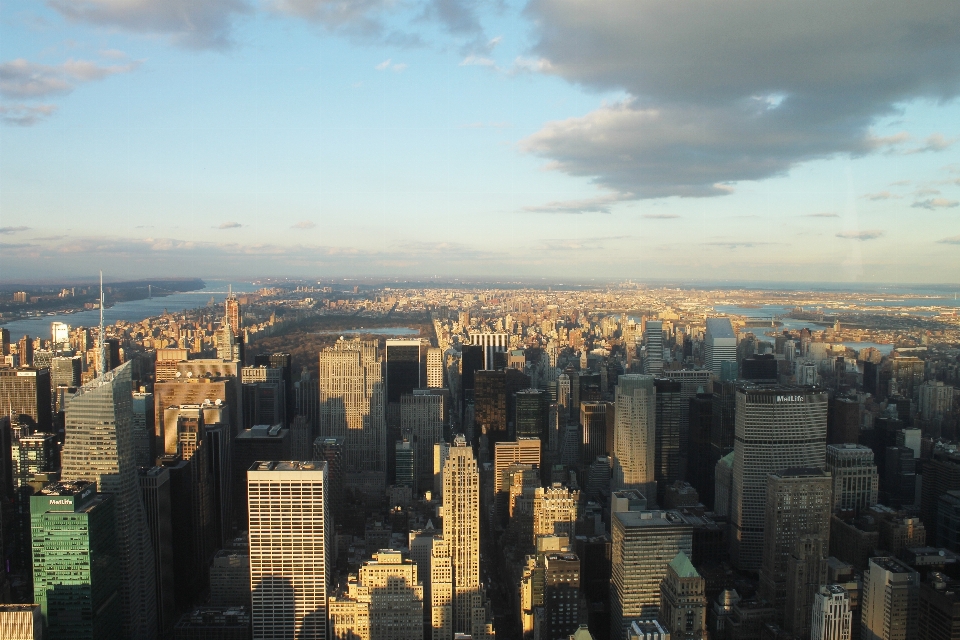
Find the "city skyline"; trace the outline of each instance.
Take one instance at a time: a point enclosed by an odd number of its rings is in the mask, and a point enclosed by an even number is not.
[[[836,282],[949,282],[960,269],[959,39],[946,26],[960,20],[957,3],[932,0],[908,7],[898,3],[815,3],[808,12],[746,0],[729,5],[613,2],[600,11],[571,0],[478,4],[452,0],[407,4],[221,0],[193,3],[180,14],[159,0],[8,3],[0,30],[0,130],[5,152],[0,159],[0,269],[6,278],[62,277],[103,270],[133,276],[251,274],[315,277],[432,274],[449,277],[747,278]]]

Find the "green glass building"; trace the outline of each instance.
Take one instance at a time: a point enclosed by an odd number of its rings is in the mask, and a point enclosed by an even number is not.
[[[85,481],[69,481],[48,486],[30,499],[34,592],[35,601],[40,605],[45,628],[44,637],[55,639],[84,640],[109,640],[121,637],[121,616],[119,563],[117,549],[115,501],[111,495],[97,493],[95,484]]]

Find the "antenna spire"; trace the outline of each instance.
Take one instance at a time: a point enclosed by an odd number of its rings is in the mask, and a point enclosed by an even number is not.
[[[100,313],[99,336],[99,348],[98,377],[105,375],[105,346],[104,323],[104,301],[103,282],[102,269],[100,272]]]

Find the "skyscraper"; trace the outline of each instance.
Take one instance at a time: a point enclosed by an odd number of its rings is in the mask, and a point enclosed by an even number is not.
[[[636,374],[619,375],[615,398],[616,421],[615,426],[614,459],[614,489],[638,489],[647,494],[653,486],[655,475],[655,400],[654,377]]]
[[[779,386],[761,386],[744,384],[737,387],[731,516],[732,536],[732,555],[736,566],[742,570],[759,571],[763,552],[767,475],[790,468],[823,468],[825,464],[827,409],[827,393],[803,387]]]
[[[833,509],[845,511],[865,509],[877,503],[879,480],[873,452],[870,448],[863,445],[849,444],[831,444],[826,447],[826,470],[831,473],[833,484]]]
[[[919,574],[900,561],[889,557],[870,557],[867,571],[863,574],[863,593],[861,609],[862,640],[907,640],[917,637]]]
[[[120,637],[122,619],[120,562],[118,556],[118,538],[114,496],[97,493],[95,484],[84,481],[74,481],[50,485],[31,497],[30,504],[34,594],[50,637],[89,640]]]
[[[154,638],[157,630],[154,565],[153,553],[144,508],[140,495],[131,425],[131,365],[129,361],[86,384],[67,403],[65,417],[65,440],[62,455],[62,479],[94,481],[101,492],[114,494],[116,500],[117,538],[121,586],[120,592],[124,636],[139,638]]]
[[[427,349],[426,357],[427,383],[427,388],[444,388],[444,355],[442,350],[436,347]]]
[[[692,528],[676,511],[625,511],[611,514],[612,548],[611,554],[612,570],[610,585],[611,621],[610,625],[611,639],[616,640],[625,637],[631,622],[656,618],[660,611],[660,586],[667,573],[668,564],[682,551],[688,556],[692,556]]]
[[[386,454],[385,390],[376,342],[341,340],[332,348],[323,349],[319,357],[320,420],[320,437],[344,438],[343,457],[345,478],[352,481],[369,480],[371,490],[377,484],[381,492],[385,484]]]
[[[697,571],[685,553],[681,550],[668,565],[666,575],[661,586],[661,602],[659,619],[663,621],[671,635],[671,639],[680,640],[702,640],[707,637],[706,624],[707,600],[705,594],[705,581]]]
[[[850,640],[853,620],[850,604],[850,596],[846,589],[839,584],[821,585],[814,597],[812,620],[811,640]]]
[[[580,403],[580,425],[582,429],[580,461],[586,465],[600,456],[607,456],[613,454],[615,445],[614,441],[615,425],[615,405],[609,402],[601,401]]]
[[[678,381],[660,378],[654,381],[655,396],[655,479],[657,483],[658,495],[661,499],[667,486],[680,479],[680,450],[681,416],[688,408],[681,400],[681,385]]]
[[[548,442],[549,416],[549,408],[550,400],[545,390],[529,388],[517,391],[515,397],[515,431],[516,437],[531,437],[540,438],[543,443]]]
[[[21,424],[31,424],[33,429],[48,432],[52,431],[51,394],[50,374],[48,370],[22,367],[18,369],[0,368],[0,415],[8,416],[12,413],[15,420]]]
[[[483,347],[483,369],[488,370],[492,370],[496,368],[495,363],[495,353],[505,353],[509,345],[509,335],[505,333],[474,333],[470,335],[471,345]]]
[[[779,613],[778,619],[783,622],[783,611],[787,596],[787,580],[789,559],[801,538],[808,537],[818,538],[822,544],[822,549],[826,549],[829,542],[829,529],[832,501],[832,484],[830,475],[819,469],[803,468],[794,468],[775,472],[767,476],[762,563],[760,573],[760,595],[775,606]]]
[[[458,435],[449,449],[448,457],[443,463],[443,537],[450,549],[453,584],[452,599],[454,633],[471,633],[474,610],[482,606],[482,598],[480,580],[480,548],[479,531],[480,527],[479,472],[472,448],[463,437]]]
[[[663,370],[663,325],[662,321],[649,320],[646,323],[644,334],[644,338],[646,345],[646,357],[644,363],[644,373],[655,376],[659,376]]]
[[[327,639],[327,597],[330,579],[333,528],[326,491],[327,470],[325,462],[272,461],[255,463],[248,471],[248,493],[251,611],[254,640],[282,639],[323,640]]]
[[[401,395],[400,406],[400,432],[401,436],[410,438],[415,452],[415,464],[418,476],[416,485],[419,492],[432,487],[433,473],[433,449],[435,444],[443,441],[444,433],[444,396],[432,393],[415,393]]]
[[[716,377],[721,377],[722,362],[736,362],[737,356],[737,339],[729,317],[717,317],[715,318],[707,318],[704,340],[704,366],[711,371]]]
[[[387,403],[399,403],[403,394],[411,394],[414,389],[421,388],[421,365],[420,356],[421,344],[419,340],[386,340],[385,357]]]

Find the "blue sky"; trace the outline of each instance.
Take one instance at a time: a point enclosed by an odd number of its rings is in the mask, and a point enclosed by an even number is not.
[[[913,282],[960,281],[960,31],[960,2],[812,1],[803,7],[757,0],[628,1],[534,0],[525,2],[271,0],[49,0],[45,3],[2,1],[0,25],[0,280],[110,273],[124,275],[256,276],[433,275]]]

